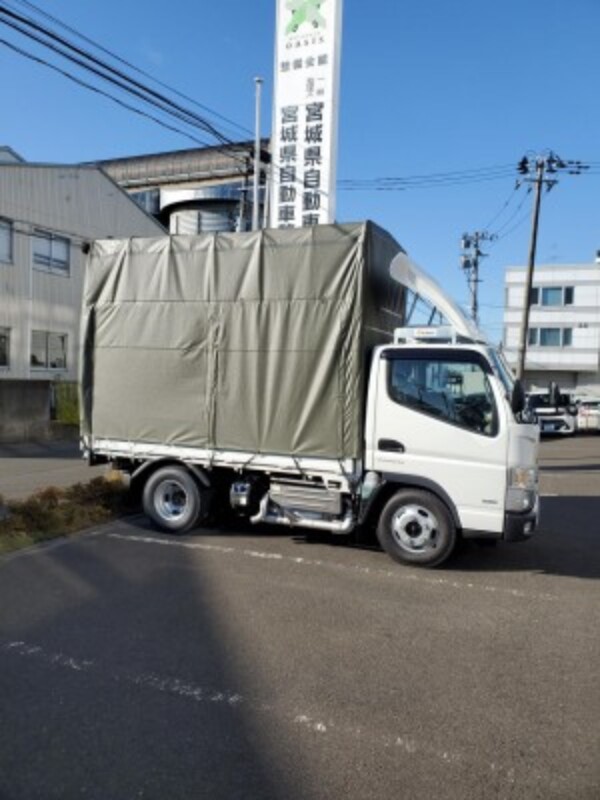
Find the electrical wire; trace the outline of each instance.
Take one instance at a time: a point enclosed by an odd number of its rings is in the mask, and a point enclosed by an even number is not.
[[[531,187],[528,188],[520,203],[519,203],[514,211],[496,231],[494,231],[493,235],[496,239],[499,238],[503,238],[501,235],[507,226],[509,226],[518,215],[523,207],[528,197],[531,193]]]
[[[447,186],[457,186],[484,182],[492,180],[504,179],[514,175],[514,167],[498,168],[493,167],[474,170],[466,170],[449,173],[433,173],[429,175],[424,175],[389,178],[342,180],[338,181],[338,188],[347,191],[404,191],[417,188],[435,188]]]
[[[135,107],[130,104],[91,84],[86,82],[72,74],[38,56],[35,55],[0,37],[0,44],[1,44],[22,56],[32,61],[40,64],[58,73],[79,85],[91,91],[107,98],[122,107],[134,113],[151,120],[163,127],[184,136],[195,143],[204,147],[210,147],[209,143],[198,138],[189,133],[170,124],[149,113]]]
[[[220,133],[214,126],[198,115],[185,109],[163,96],[103,62],[40,25],[7,9],[5,5],[0,2],[0,14],[17,17],[17,21],[5,19],[0,19],[7,26],[55,52],[62,57],[108,82],[129,94],[158,109],[163,113],[173,116],[190,127],[199,128],[213,136],[223,145],[227,147],[239,148],[239,144]],[[240,174],[247,173],[252,147],[249,145],[249,156],[239,155],[234,151],[215,145],[211,145],[195,138],[177,128],[170,126],[171,130],[185,135],[190,139],[205,146],[211,146],[241,165]],[[148,115],[110,96],[114,101],[135,112],[146,116],[164,127],[170,127],[152,115]],[[26,24],[42,32],[42,36],[24,28],[18,23],[22,19]],[[69,75],[70,79],[95,92],[95,87]],[[92,63],[87,63],[67,50],[71,49]],[[39,61],[46,66],[61,71],[43,59]],[[46,42],[43,36],[51,40]],[[67,51],[62,45],[64,41]],[[57,46],[56,41],[62,43]]]
[[[508,197],[500,209],[490,220],[482,229],[485,231],[489,230],[496,221],[497,221],[512,202],[516,195],[521,185],[517,182],[511,191]]]
[[[165,83],[146,71],[120,56],[71,26],[27,0],[13,0],[14,3],[24,6],[79,38],[120,63],[126,66],[177,96],[189,102],[245,134],[252,136],[253,131],[225,116]]]
[[[142,101],[175,118],[184,124],[204,131],[229,147],[237,145],[209,121],[135,79],[28,17],[11,10],[6,4],[0,2],[0,12],[13,20],[1,19],[5,24],[25,36],[50,49],[62,57]],[[514,165],[496,165],[498,166],[403,177],[389,177],[370,179],[346,179],[338,182],[338,188],[347,191],[404,191],[408,189],[466,185],[499,179],[514,175]],[[174,132],[179,133],[195,143],[205,147],[210,145],[187,132],[143,111],[84,81],[45,60],[31,54],[4,40],[0,42],[23,56],[54,70],[83,87],[102,95],[132,112],[149,119]],[[168,86],[60,20],[26,0],[14,0],[19,4],[35,11],[99,50],[172,92],[243,130],[248,130]],[[243,164],[244,172],[248,172],[248,158],[240,157],[227,149],[226,156]],[[492,220],[497,220],[511,202],[515,190]],[[518,209],[500,228],[499,233],[508,225],[522,206],[522,202]],[[600,162],[590,162],[590,166],[598,166]],[[279,166],[272,161],[273,168],[280,170]],[[518,227],[519,223],[504,235]]]
[[[0,14],[8,15],[12,20],[0,19],[4,24],[56,53],[76,65],[150,105],[157,108],[163,113],[174,116],[183,123],[200,129],[213,135],[222,145],[239,148],[239,144],[225,136],[211,124],[201,117],[142,84],[71,43],[67,40],[35,22],[7,8],[5,4],[0,3]],[[252,154],[253,146],[249,146],[249,156],[244,157],[234,152],[211,145],[234,161],[238,161],[243,169],[239,173],[249,173],[249,158]],[[63,74],[88,89],[95,90],[91,85],[80,81],[72,75],[62,71]],[[142,112],[117,100],[111,95],[104,94],[137,114]],[[171,130],[181,133],[194,141],[199,141],[171,125]],[[61,71],[43,59],[39,63]],[[145,115],[154,121],[167,126],[152,115]],[[279,166],[271,158],[271,163],[274,169],[279,170]],[[26,29],[23,25],[31,27],[42,35]],[[303,187],[301,179],[296,179],[294,183]],[[80,55],[73,55],[70,50]],[[23,51],[15,50],[23,55]],[[45,41],[44,36],[51,41]]]
[[[528,211],[515,225],[505,232],[500,236],[498,236],[494,243],[498,242],[506,238],[515,231],[523,225],[530,217],[530,213]]]
[[[73,63],[118,87],[124,91],[165,112],[175,116],[186,124],[200,128],[214,137],[223,144],[233,144],[233,142],[223,135],[207,121],[198,115],[180,106],[161,94],[153,90],[74,45],[67,40],[46,28],[11,11],[0,3],[0,13],[14,18],[17,20],[1,19],[4,24],[25,36],[48,48]],[[33,27],[36,32],[29,30],[25,26]],[[51,41],[46,41],[44,37]]]

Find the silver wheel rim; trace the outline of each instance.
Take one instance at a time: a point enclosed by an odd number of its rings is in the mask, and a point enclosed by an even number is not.
[[[168,521],[174,521],[179,520],[185,515],[188,505],[188,495],[185,486],[180,482],[173,480],[169,480],[161,483],[157,488],[155,496],[155,506],[160,517]]]
[[[392,516],[391,527],[392,537],[398,546],[413,553],[418,553],[437,548],[439,529],[437,518],[428,509],[416,504],[403,506]]]

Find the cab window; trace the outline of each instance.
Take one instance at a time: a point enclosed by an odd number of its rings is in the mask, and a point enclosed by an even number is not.
[[[438,358],[404,358],[396,356],[389,361],[388,384],[389,395],[394,402],[446,422],[486,436],[495,436],[498,429],[498,420],[493,392],[486,372],[478,361],[466,359],[461,360]]]

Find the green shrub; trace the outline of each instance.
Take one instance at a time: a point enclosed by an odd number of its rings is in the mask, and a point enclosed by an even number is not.
[[[55,417],[58,422],[75,425],[79,425],[79,410],[78,387],[77,383],[63,382],[55,382],[54,387]]]

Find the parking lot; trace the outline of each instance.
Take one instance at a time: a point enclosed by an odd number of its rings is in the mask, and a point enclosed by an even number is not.
[[[600,718],[598,610],[600,567],[600,436],[545,440],[542,446],[542,529],[530,543],[481,548],[469,543],[443,570],[423,571],[397,566],[374,546],[348,546],[335,538],[253,528],[198,530],[177,539],[155,533],[140,516],[5,559],[0,565],[0,793],[2,800],[38,798],[308,798],[551,798],[592,800],[600,794]]]

